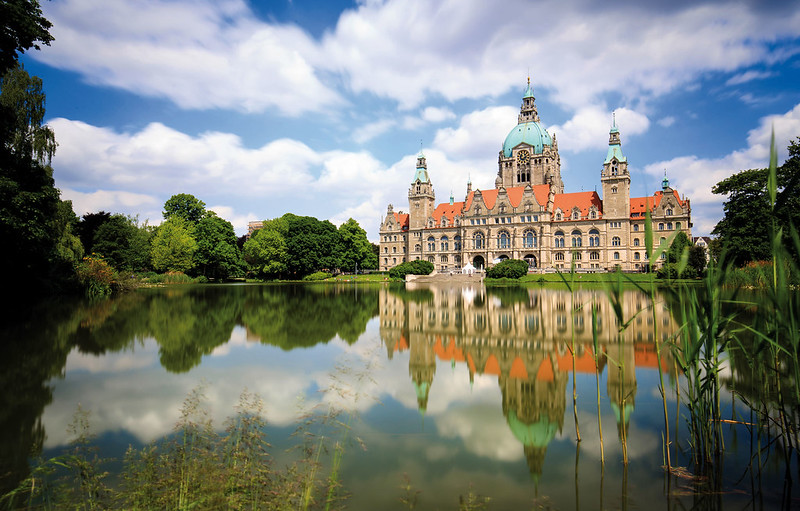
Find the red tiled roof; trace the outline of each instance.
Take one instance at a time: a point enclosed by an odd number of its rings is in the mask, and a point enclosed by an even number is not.
[[[453,226],[454,217],[461,214],[462,209],[464,202],[456,202],[453,204],[447,203],[439,204],[433,212],[433,216],[437,226],[439,226],[443,215],[448,219],[448,225]]]
[[[401,230],[408,230],[409,224],[409,214],[405,213],[394,213],[395,219],[401,227]]]
[[[560,208],[564,215],[562,219],[566,221],[571,219],[571,215],[573,208],[578,207],[580,210],[582,218],[588,217],[590,206],[595,206],[598,212],[602,214],[602,203],[596,191],[589,192],[581,192],[561,194],[556,195],[554,201],[554,210]]]
[[[630,210],[632,215],[635,213],[643,216],[648,208],[652,211],[655,208],[659,206],[664,195],[664,191],[656,191],[653,196],[632,198],[630,200]],[[671,192],[678,203],[681,207],[685,207],[685,201],[681,199],[677,190],[672,189]]]
[[[505,189],[512,207],[518,207],[521,203],[525,187],[520,185],[519,187],[510,187]],[[540,205],[546,205],[550,188],[550,185],[544,184],[532,186],[535,198]],[[487,209],[493,209],[496,202],[499,189],[492,189],[488,190],[481,190],[480,192]],[[475,191],[472,191],[468,196],[465,202],[465,209],[471,207]]]

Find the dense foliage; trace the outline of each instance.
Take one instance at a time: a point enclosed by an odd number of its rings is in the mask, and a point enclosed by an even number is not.
[[[523,260],[513,259],[506,259],[495,265],[487,270],[487,277],[492,278],[501,278],[518,279],[527,274],[529,266],[527,262]]]
[[[712,193],[728,196],[723,206],[724,217],[711,232],[719,237],[722,249],[735,264],[740,267],[751,261],[767,260],[771,256],[770,231],[773,218],[778,229],[782,229],[783,244],[788,247],[794,246],[790,236],[791,225],[800,226],[800,137],[789,145],[789,157],[784,164],[776,169],[777,185],[775,207],[772,208],[768,191],[768,169],[758,169],[744,170],[725,179],[713,187]],[[797,259],[797,253],[792,255]]]
[[[28,291],[35,294],[46,288],[66,284],[81,256],[73,231],[74,217],[70,202],[61,202],[59,189],[55,188],[50,164],[56,145],[53,131],[43,123],[45,98],[41,80],[31,76],[21,67],[13,67],[0,80],[0,236],[4,241],[5,246],[14,248],[0,252],[0,266],[5,269],[6,285],[18,292]]]
[[[331,222],[319,220],[315,218],[287,213],[280,218],[264,221],[262,228],[256,231],[243,245],[243,254],[245,260],[256,277],[263,279],[301,279],[310,274],[322,271],[331,273],[337,270],[349,271],[373,269],[377,266],[377,257],[363,230],[354,219],[350,219],[337,229]]]
[[[420,260],[415,260],[402,263],[390,269],[389,274],[390,278],[398,278],[403,279],[407,274],[418,275],[429,275],[434,269],[434,265],[428,261]]]
[[[705,248],[695,245],[693,245],[685,233],[681,231],[676,235],[666,253],[666,259],[665,263],[658,271],[658,277],[664,279],[673,279],[677,278],[688,279],[692,279],[701,276],[705,268],[706,262]]]

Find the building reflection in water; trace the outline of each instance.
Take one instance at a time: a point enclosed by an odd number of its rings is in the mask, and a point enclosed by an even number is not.
[[[572,294],[565,290],[525,288],[433,287],[426,289],[397,291],[384,288],[380,296],[380,334],[389,358],[399,351],[409,351],[409,374],[415,388],[419,410],[425,412],[430,393],[435,391],[434,381],[437,360],[468,366],[470,385],[476,375],[496,375],[502,396],[502,410],[511,431],[522,444],[531,475],[538,480],[549,443],[562,430],[567,403],[567,386],[573,366],[571,347],[573,332],[575,340],[575,372],[591,374],[595,372],[592,332],[592,305],[597,311],[597,327],[600,350],[596,361],[600,372],[607,371],[607,395],[616,419],[619,435],[628,423],[634,410],[637,387],[635,368],[658,368],[654,336],[665,340],[676,332],[677,327],[664,303],[655,303],[655,318],[647,295],[635,290],[623,291],[623,318],[631,322],[622,335],[606,293],[601,290],[579,290]],[[669,354],[663,353],[661,370],[673,366]]]

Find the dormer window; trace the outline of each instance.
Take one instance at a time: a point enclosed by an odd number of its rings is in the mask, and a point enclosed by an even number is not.
[[[672,216],[673,214],[673,209],[669,208],[667,209],[666,210],[666,216]]]

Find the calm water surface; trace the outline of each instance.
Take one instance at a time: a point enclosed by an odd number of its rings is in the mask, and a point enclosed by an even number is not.
[[[219,285],[145,289],[101,303],[51,303],[16,319],[3,332],[0,475],[4,492],[27,474],[28,454],[40,447],[45,456],[58,455],[70,439],[66,429],[78,406],[91,411],[91,427],[103,455],[120,459],[129,445],[139,447],[172,433],[183,400],[193,388],[203,384],[208,410],[220,431],[245,388],[259,394],[265,401],[269,440],[276,463],[289,463],[299,415],[338,406],[355,413],[341,475],[351,509],[399,508],[405,477],[418,493],[418,509],[457,509],[459,496],[471,491],[491,497],[490,509],[620,509],[724,509],[771,509],[780,505],[784,471],[779,463],[767,463],[758,482],[747,469],[750,454],[749,430],[740,426],[727,427],[723,493],[694,494],[687,478],[664,476],[662,438],[665,417],[657,383],[659,366],[665,373],[672,436],[678,428],[679,446],[685,449],[685,419],[676,418],[675,369],[670,352],[657,359],[655,339],[670,339],[677,329],[668,298],[659,298],[654,321],[647,296],[634,290],[624,292],[624,315],[633,319],[621,343],[616,339],[617,325],[604,291],[584,290],[571,294],[559,288],[516,288],[450,287],[410,290],[401,287],[354,285]],[[599,389],[606,464],[601,470],[597,414],[596,360],[600,370]],[[590,306],[597,306],[600,349],[594,354]],[[572,401],[573,379],[577,388],[581,443],[577,443]],[[620,435],[625,424],[630,465],[624,470]],[[738,405],[725,393],[726,417]],[[685,455],[672,464],[690,464]]]

